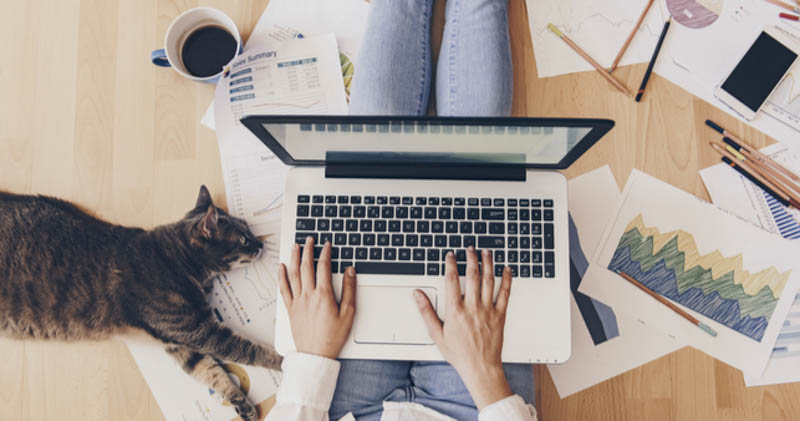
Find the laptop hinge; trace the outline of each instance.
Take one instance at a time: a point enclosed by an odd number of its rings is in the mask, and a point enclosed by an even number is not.
[[[325,174],[326,178],[370,178],[393,179],[427,179],[450,180],[471,180],[526,181],[526,168],[522,166],[510,166],[443,165],[427,164],[340,164],[327,163]]]

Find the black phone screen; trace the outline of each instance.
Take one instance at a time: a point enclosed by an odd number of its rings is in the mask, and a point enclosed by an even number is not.
[[[758,110],[795,60],[798,55],[765,32],[762,32],[729,76],[720,87],[755,112]]]

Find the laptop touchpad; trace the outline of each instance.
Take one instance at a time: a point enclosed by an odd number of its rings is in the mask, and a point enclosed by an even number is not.
[[[356,301],[356,318],[354,326],[354,339],[356,343],[395,344],[406,344],[429,345],[433,343],[428,334],[425,325],[414,300],[412,287],[378,286],[358,286]],[[436,310],[437,300],[436,288],[430,287],[419,287],[428,297]]]

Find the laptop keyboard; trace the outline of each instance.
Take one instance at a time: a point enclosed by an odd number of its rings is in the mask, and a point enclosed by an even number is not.
[[[466,247],[473,246],[478,250],[489,249],[493,252],[495,276],[501,276],[505,265],[510,266],[513,276],[524,278],[555,278],[554,223],[553,199],[370,196],[297,195],[295,242],[303,245],[308,235],[315,239],[314,256],[317,260],[326,241],[332,242],[332,273],[343,273],[348,266],[355,266],[356,272],[362,274],[417,275],[444,276],[444,261],[448,251],[455,251],[459,275],[464,276],[466,269]]]

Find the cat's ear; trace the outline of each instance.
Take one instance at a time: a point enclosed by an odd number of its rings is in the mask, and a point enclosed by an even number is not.
[[[201,185],[196,204],[194,209],[205,209],[214,204],[209,191],[205,185]]]
[[[207,209],[205,213],[198,223],[197,228],[199,232],[204,238],[209,239],[212,237],[214,231],[216,231],[218,226],[218,213],[216,207],[212,204],[210,204]]]

